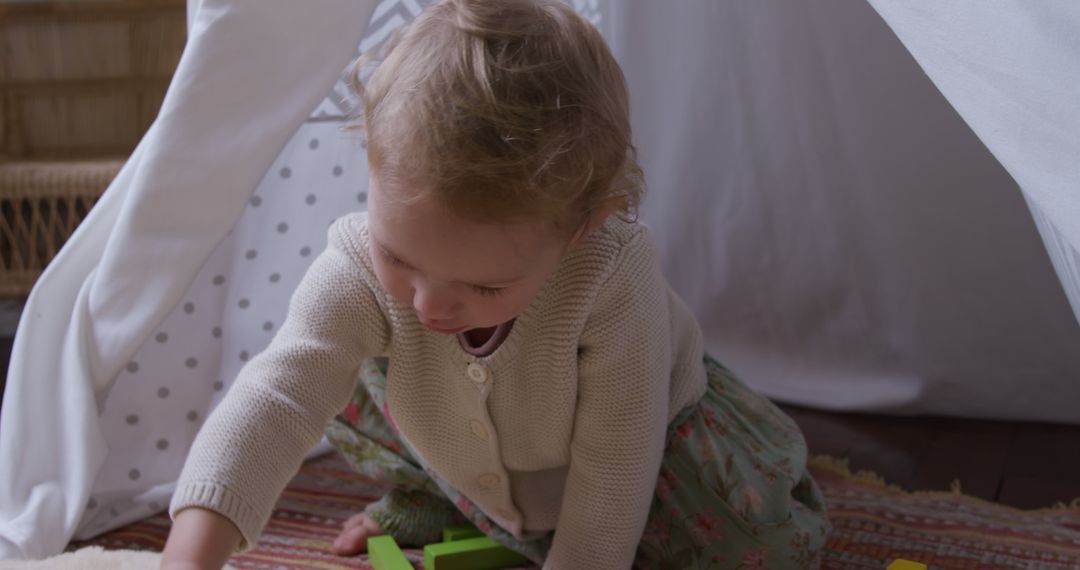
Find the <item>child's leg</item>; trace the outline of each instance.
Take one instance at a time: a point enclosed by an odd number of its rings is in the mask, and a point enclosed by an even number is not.
[[[380,499],[365,508],[365,514],[401,545],[419,546],[440,541],[442,529],[446,526],[463,523],[464,518],[404,446],[384,406],[386,360],[369,360],[363,364],[353,398],[347,408],[328,425],[326,431],[328,438],[356,470],[372,479],[392,485],[393,489]]]
[[[807,447],[797,425],[771,402],[750,390],[710,357],[706,361],[710,388],[699,403],[684,410],[669,426],[667,445],[649,517],[635,563],[641,568],[686,567],[815,568],[829,528],[823,497],[806,469]]]

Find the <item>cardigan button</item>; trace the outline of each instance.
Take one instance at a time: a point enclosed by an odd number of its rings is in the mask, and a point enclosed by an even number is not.
[[[488,431],[484,426],[482,422],[476,419],[471,419],[469,423],[470,423],[470,429],[474,435],[476,435],[479,439],[487,441],[488,437]]]
[[[477,482],[482,489],[487,490],[495,487],[500,484],[501,479],[498,474],[491,473],[487,473],[477,477]]]
[[[490,374],[486,368],[481,364],[473,362],[469,364],[467,368],[467,376],[475,383],[479,385],[484,383],[489,379]]]

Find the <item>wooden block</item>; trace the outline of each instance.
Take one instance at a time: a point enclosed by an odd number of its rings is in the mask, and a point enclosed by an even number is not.
[[[443,542],[449,542],[479,537],[484,536],[482,532],[474,526],[470,524],[457,525],[445,527],[443,531]]]
[[[392,537],[385,535],[368,537],[368,550],[369,560],[375,570],[413,570],[414,568],[405,556]]]
[[[895,559],[887,568],[887,570],[927,570],[927,566],[921,563],[902,559]]]
[[[492,570],[526,564],[530,561],[525,557],[497,543],[487,536],[426,545],[424,549],[424,570]]]

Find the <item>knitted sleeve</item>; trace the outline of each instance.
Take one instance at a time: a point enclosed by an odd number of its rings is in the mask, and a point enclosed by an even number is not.
[[[630,568],[646,521],[664,449],[671,364],[668,306],[666,300],[666,286],[656,264],[656,256],[644,230],[623,247],[613,271],[598,294],[580,342],[578,400],[571,446],[571,459],[554,540],[543,568],[557,570],[579,568]]]
[[[372,278],[355,257],[355,246],[347,233],[347,225],[340,221],[331,228],[328,248],[315,260],[291,298],[286,320],[267,348],[244,366],[230,390],[206,421],[196,437],[180,477],[170,508],[171,516],[188,507],[197,506],[213,510],[230,519],[244,535],[240,550],[253,548],[283,488],[298,469],[305,454],[320,440],[327,422],[345,407],[354,387],[355,376],[363,358],[383,354],[389,344],[390,330],[374,291],[368,285]]]

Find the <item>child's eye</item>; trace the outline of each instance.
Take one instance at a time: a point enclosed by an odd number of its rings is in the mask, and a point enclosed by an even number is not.
[[[403,267],[407,266],[403,261],[399,259],[385,250],[380,250],[381,253],[384,259],[391,264]]]
[[[482,296],[489,297],[495,297],[501,295],[505,290],[505,288],[494,288],[479,286],[472,286],[474,291]]]

